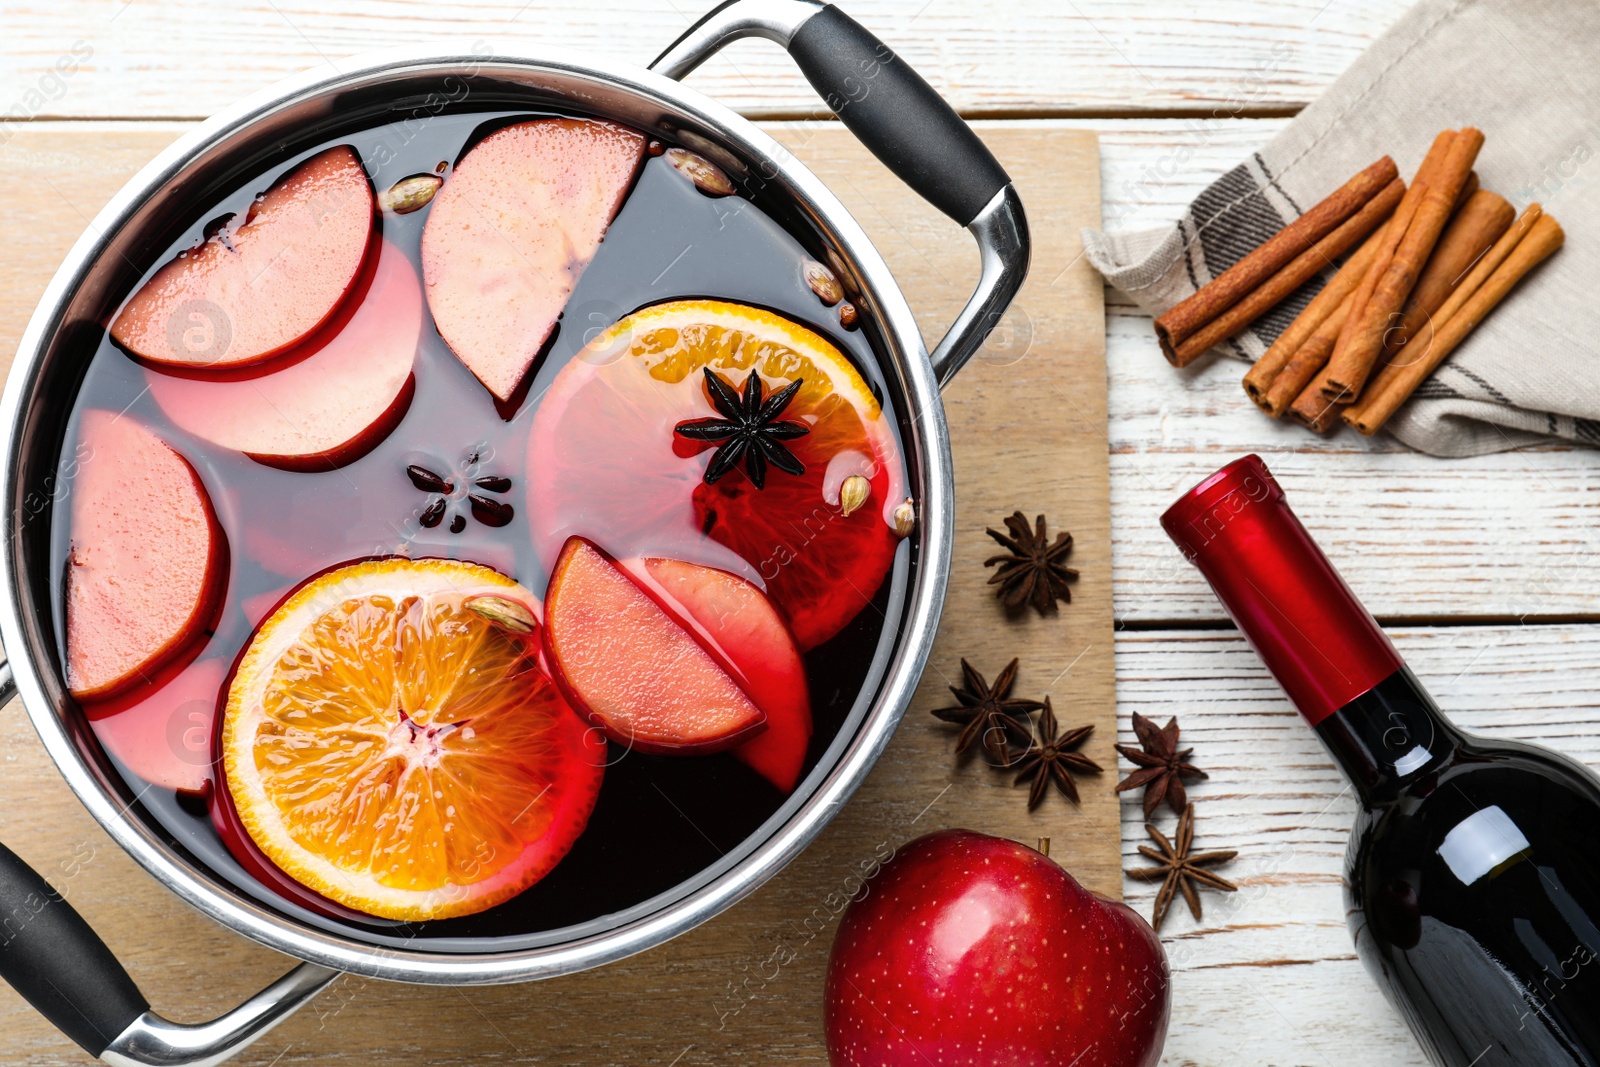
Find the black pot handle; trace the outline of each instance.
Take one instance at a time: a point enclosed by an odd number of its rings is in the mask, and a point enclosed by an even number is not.
[[[31,867],[7,847],[0,848],[0,975],[31,1005],[92,1056],[118,1067],[209,1067],[231,1058],[297,1010],[340,973],[306,962],[245,1003],[217,1020],[194,1025],[175,1024],[150,1011],[148,1001],[102,940],[72,906]]]
[[[890,48],[838,8],[812,0],[729,0],[707,14],[655,60],[652,69],[679,80],[731,41],[757,35],[782,44],[830,108],[883,163],[925,199],[972,232],[980,245],[983,272],[972,298],[929,358],[941,386],[946,383],[974,352],[999,319],[1025,277],[1030,250],[1026,219],[1007,173],[964,120]]]
[[[919,194],[964,228],[1011,182],[1007,173],[971,128],[929,84],[884,43],[834,5],[828,5],[798,27],[787,46],[790,55],[829,107],[885,165]]]
[[[6,846],[0,847],[0,975],[43,1015],[92,1056],[99,1057],[113,1041],[148,1010],[149,1003],[103,941],[70,904],[34,870]]]
[[[0,843],[0,976],[51,1022],[95,1058],[100,1056],[110,1044],[149,1008],[149,1004],[112,952],[79,914],[45,879],[7,847]],[[9,661],[0,663],[0,705],[8,702],[17,692]]]
[[[148,1001],[102,939],[60,893],[14,852],[0,843],[0,976],[37,1010],[89,1054],[117,1067],[174,1067],[178,1065],[209,1067],[233,1056],[301,1007],[340,973],[311,963],[302,964],[236,1009],[209,1023],[177,1025],[150,1011]],[[0,705],[18,694],[10,663],[0,660]]]

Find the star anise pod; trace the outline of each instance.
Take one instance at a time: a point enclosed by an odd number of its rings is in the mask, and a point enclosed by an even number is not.
[[[1004,520],[1010,536],[990,528],[986,530],[988,535],[1009,550],[1010,554],[991,557],[983,562],[986,567],[1000,565],[987,584],[1000,586],[997,592],[1009,610],[1016,610],[1030,603],[1041,616],[1055,609],[1057,599],[1070,602],[1070,591],[1067,582],[1078,577],[1078,571],[1066,566],[1064,562],[1073,545],[1071,533],[1058,533],[1053,543],[1048,540],[1045,515],[1037,515],[1036,528],[1030,528],[1022,512],[1018,510]]]
[[[996,765],[1007,768],[1012,764],[1013,745],[1027,745],[1032,741],[1031,713],[1045,706],[1038,701],[1009,698],[1019,664],[1015,658],[999,673],[992,687],[963,657],[961,662],[964,685],[948,687],[958,702],[958,706],[936,709],[931,713],[944,721],[963,725],[957,740],[956,754],[963,754],[976,742],[980,743]]]
[[[1049,784],[1053,781],[1061,793],[1075,803],[1079,803],[1079,795],[1070,771],[1099,773],[1102,769],[1097,763],[1074,750],[1086,740],[1093,729],[1092,725],[1075,727],[1059,738],[1057,724],[1050,699],[1046,697],[1037,726],[1037,736],[1016,765],[1018,771],[1015,784],[1032,777],[1028,801],[1029,810],[1036,808],[1045,797]]]
[[[1162,881],[1154,907],[1152,925],[1159,932],[1175,895],[1181,891],[1195,920],[1203,918],[1198,887],[1207,887],[1226,892],[1235,892],[1238,886],[1203,868],[1235,859],[1238,853],[1234,850],[1192,853],[1194,818],[1194,806],[1191,802],[1183,811],[1178,825],[1176,846],[1155,825],[1146,824],[1147,833],[1160,847],[1160,851],[1143,845],[1137,847],[1140,853],[1160,866],[1153,868],[1137,869],[1124,872],[1130,877],[1147,882]]]
[[[713,405],[723,417],[681,421],[674,429],[677,434],[694,440],[721,442],[704,473],[705,484],[712,484],[744,460],[747,474],[758,489],[763,488],[768,463],[792,475],[802,475],[806,467],[780,442],[807,435],[810,429],[805,423],[776,419],[793,399],[803,383],[803,379],[796,379],[774,394],[764,397],[762,383],[758,373],[752,369],[745,382],[742,397],[714,371],[705,366],[703,372]]]
[[[1144,786],[1143,808],[1145,820],[1149,820],[1164,798],[1174,812],[1181,815],[1188,803],[1184,778],[1208,778],[1207,774],[1187,761],[1194,749],[1178,749],[1179,727],[1176,718],[1171,718],[1165,728],[1157,728],[1153,721],[1135,712],[1132,718],[1133,726],[1142,748],[1121,744],[1115,746],[1117,751],[1139,768],[1116,786],[1117,793]]]

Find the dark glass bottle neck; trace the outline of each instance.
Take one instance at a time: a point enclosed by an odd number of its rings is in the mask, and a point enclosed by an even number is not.
[[[1403,787],[1431,774],[1453,757],[1464,736],[1445,716],[1409,670],[1403,666],[1374,687],[1323,719],[1314,728],[1368,807],[1395,798]]]

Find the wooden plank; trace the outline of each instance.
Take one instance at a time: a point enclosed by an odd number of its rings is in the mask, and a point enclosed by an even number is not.
[[[1064,723],[1099,727],[1083,750],[1109,768],[1115,760],[1111,589],[1101,287],[1078,255],[1077,229],[1099,219],[1096,138],[1084,131],[997,130],[991,141],[1031,202],[1060,224],[1038,234],[1029,300],[1050,311],[1035,314],[1029,335],[1053,356],[1017,372],[998,347],[970,366],[947,396],[961,481],[951,594],[932,664],[902,727],[869,781],[811,850],[747,902],[668,945],[611,967],[529,987],[445,991],[347,979],[239,1061],[245,1063],[593,1063],[815,1062],[822,1057],[819,988],[834,921],[864,873],[903,841],[941,826],[964,825],[1025,840],[1051,836],[1056,854],[1090,887],[1114,897],[1121,893],[1119,811],[1108,777],[1088,782],[1081,808],[1054,795],[1034,814],[1009,776],[952,760],[952,731],[926,713],[950,700],[944,687],[966,655],[991,676],[1011,654],[1024,658],[1018,693],[1052,696]],[[52,878],[106,938],[160,1010],[180,1019],[203,1018],[232,1006],[285,968],[287,960],[197,918],[130,862],[89,819],[52,770],[15,704],[0,712],[0,728],[13,737],[0,783],[0,837]],[[19,191],[5,206],[7,288],[0,304],[31,305],[60,251],[124,174],[172,137],[174,128],[42,126],[19,133],[0,153]],[[973,283],[977,259],[968,236],[897,183],[840,128],[789,138],[793,149],[855,206],[931,332],[952,317]],[[994,551],[982,528],[1018,505],[1046,512],[1078,536],[1072,563],[1084,574],[1058,617],[1006,620],[980,561]],[[8,990],[0,989],[0,1060],[8,1064],[74,1064],[82,1058]],[[1080,400],[1078,420],[1056,418],[1040,376],[1069,384]],[[1018,457],[1013,438],[1024,431],[1039,446]],[[0,329],[16,331],[20,311],[0,314]]]
[[[344,0],[336,5],[300,0],[51,0],[7,5],[0,17],[0,112],[20,117],[202,117],[285,75],[324,61],[379,47],[436,43],[447,37],[486,43],[499,52],[566,47],[634,65],[647,63],[713,3],[709,0],[626,0],[604,5],[572,5],[550,0]],[[1405,7],[1385,0],[1231,0],[1203,5],[1179,0],[1071,0],[850,0],[846,10],[881,36],[964,112],[975,114],[1122,114],[1151,111],[1225,117],[1291,111],[1318,95]],[[819,110],[816,96],[777,47],[741,42],[694,75],[693,84],[742,111],[773,117],[809,116]]]
[[[1356,808],[1341,776],[1242,638],[1232,631],[1120,633],[1116,647],[1122,741],[1132,744],[1131,713],[1180,718],[1183,742],[1210,777],[1189,786],[1196,805],[1199,848],[1236,848],[1242,855],[1219,872],[1241,885],[1237,895],[1205,894],[1203,920],[1196,922],[1179,903],[1162,931],[1174,971],[1174,1014],[1164,1062],[1172,1064],[1349,1064],[1353,1067],[1424,1067],[1426,1060],[1356,958],[1344,920],[1341,881],[1344,850]],[[1532,740],[1600,767],[1600,627],[1591,625],[1390,629],[1391,636],[1424,683],[1461,727],[1487,735]],[[1124,865],[1146,865],[1134,848],[1147,842],[1134,798],[1124,805]],[[1127,902],[1148,917],[1156,887],[1127,881]],[[1241,1059],[1240,1040],[1248,1034],[1249,1053]],[[1159,817],[1165,830],[1174,822],[1170,813]]]
[[[1222,620],[1221,609],[1197,571],[1185,564],[1156,522],[1161,512],[1184,490],[1233,457],[1253,450],[1262,454],[1284,486],[1294,508],[1369,609],[1382,618],[1403,619],[1454,616],[1486,620],[1590,618],[1600,614],[1600,545],[1595,535],[1600,477],[1592,454],[1584,450],[1508,453],[1466,460],[1439,461],[1404,453],[1329,453],[1286,442],[1273,448],[1217,427],[1218,445],[1205,452],[1120,452],[1113,456],[1118,611],[1121,622]]]

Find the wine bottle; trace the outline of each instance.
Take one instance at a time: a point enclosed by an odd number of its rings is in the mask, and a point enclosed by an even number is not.
[[[1262,460],[1252,454],[1230,463],[1181,497],[1162,517],[1162,526],[1208,580],[1228,612],[1352,783],[1361,807],[1346,858],[1345,887],[1348,923],[1360,957],[1435,1064],[1445,1067],[1600,1067],[1600,779],[1579,762],[1536,746],[1474,737],[1452,726],[1304,529]]]

